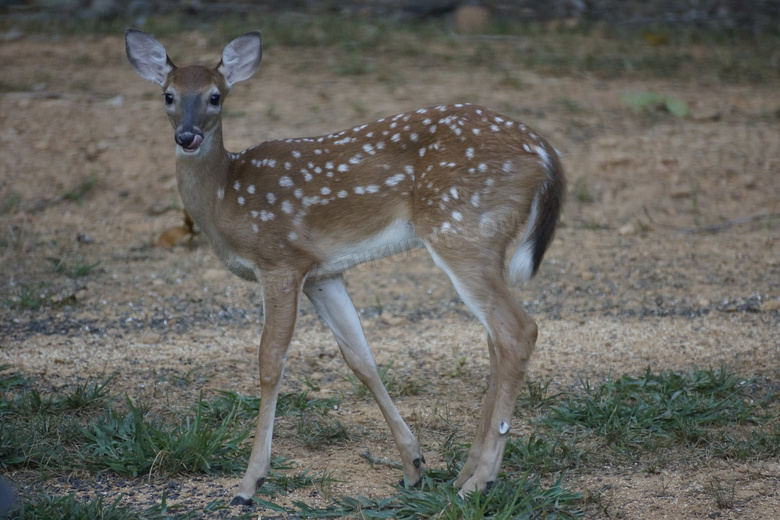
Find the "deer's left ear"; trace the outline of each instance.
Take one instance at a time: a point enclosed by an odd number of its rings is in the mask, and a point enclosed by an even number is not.
[[[139,30],[133,29],[126,29],[126,53],[130,62],[138,74],[144,78],[163,86],[169,73],[175,68],[172,62],[168,57],[165,49],[161,43],[151,36]]]
[[[249,79],[257,69],[261,60],[262,54],[262,50],[261,35],[259,31],[254,31],[246,34],[235,39],[226,46],[223,52],[221,61],[217,69],[224,77],[230,89],[235,83]]]

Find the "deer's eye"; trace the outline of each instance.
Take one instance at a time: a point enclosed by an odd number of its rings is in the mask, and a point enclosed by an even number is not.
[[[174,98],[173,94],[169,93],[165,93],[164,96],[165,103],[166,105],[170,105],[173,104],[174,100]]]
[[[215,106],[219,106],[221,98],[222,97],[218,94],[214,94],[210,97],[209,101],[211,105]]]

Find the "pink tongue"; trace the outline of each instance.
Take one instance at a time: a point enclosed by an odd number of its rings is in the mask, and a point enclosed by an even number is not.
[[[199,135],[195,135],[192,143],[187,147],[186,148],[187,150],[192,151],[196,150],[201,144],[203,140],[203,137]]]

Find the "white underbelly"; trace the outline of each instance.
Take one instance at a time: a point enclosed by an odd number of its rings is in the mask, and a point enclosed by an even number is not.
[[[369,238],[358,242],[342,244],[333,244],[325,252],[324,260],[314,267],[310,272],[309,276],[318,277],[325,277],[352,269],[361,264],[367,263],[374,264],[386,259],[393,261],[400,261],[408,256],[407,252],[411,250],[424,247],[424,243],[414,231],[413,225],[407,221],[398,220],[394,222],[380,232]]]

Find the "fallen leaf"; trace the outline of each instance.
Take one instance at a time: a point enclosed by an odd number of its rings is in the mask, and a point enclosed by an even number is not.
[[[165,230],[160,236],[155,243],[155,247],[159,247],[168,248],[173,246],[182,240],[191,236],[192,234],[191,229],[186,226],[175,226]]]
[[[187,237],[191,241],[196,232],[194,228],[194,222],[187,211],[183,210],[182,214],[183,214],[184,225],[180,226],[175,226],[167,229],[163,232],[155,243],[155,247],[171,247]]]

